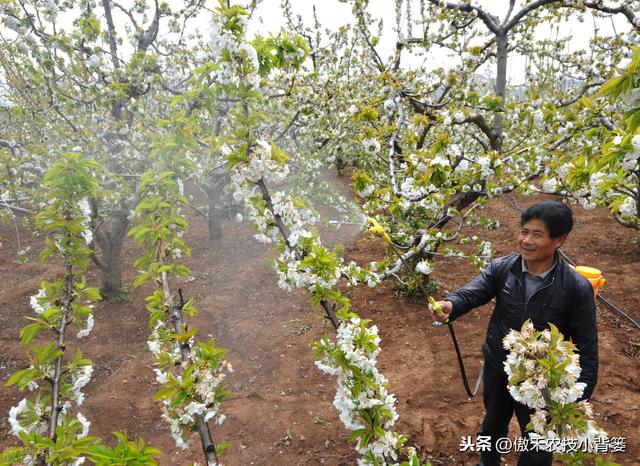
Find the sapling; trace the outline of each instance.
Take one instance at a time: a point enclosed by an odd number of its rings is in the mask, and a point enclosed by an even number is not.
[[[210,466],[217,465],[219,455],[227,447],[226,443],[215,444],[209,429],[209,420],[221,425],[226,417],[220,411],[220,405],[228,395],[223,382],[228,372],[232,371],[231,365],[223,359],[226,350],[216,347],[213,339],[206,342],[196,342],[197,330],[185,323],[183,315],[194,316],[197,311],[192,301],[184,301],[181,290],[172,291],[172,278],[189,276],[190,272],[187,267],[176,262],[177,258],[190,255],[190,251],[182,238],[189,225],[180,211],[180,205],[188,205],[188,200],[184,195],[182,179],[186,179],[193,166],[183,155],[193,142],[184,120],[179,124],[167,121],[162,124],[171,129],[166,136],[159,136],[149,157],[155,168],[143,174],[140,182],[141,200],[135,210],[139,223],[129,231],[139,245],[146,245],[145,253],[134,263],[140,272],[135,282],[137,286],[150,281],[156,284],[154,292],[146,299],[150,317],[149,324],[152,331],[147,344],[157,360],[156,379],[163,386],[153,397],[163,403],[163,417],[168,423],[177,446],[183,449],[189,447],[184,439],[184,433],[198,432],[206,462]],[[178,108],[175,115],[181,115]]]
[[[83,463],[87,456],[99,464],[108,464],[97,459],[96,448],[108,456],[113,453],[113,449],[101,444],[97,438],[88,436],[90,422],[77,409],[84,401],[83,389],[90,381],[93,370],[92,361],[84,357],[79,348],[72,355],[67,348],[70,328],[80,328],[76,335],[78,339],[88,336],[93,326],[93,303],[101,298],[99,291],[86,285],[86,272],[89,262],[91,229],[84,207],[89,200],[96,198],[97,184],[93,175],[98,169],[97,163],[84,158],[79,153],[71,152],[62,156],[45,175],[43,182],[47,201],[36,217],[36,227],[47,235],[46,244],[41,256],[43,260],[55,255],[62,260],[65,270],[63,278],[52,281],[43,280],[37,294],[31,297],[30,303],[37,316],[27,318],[32,322],[21,330],[20,338],[30,364],[28,368],[17,371],[7,381],[7,386],[17,385],[21,391],[28,390],[34,392],[34,397],[24,398],[10,410],[9,419],[13,434],[21,439],[23,446],[8,449],[3,453],[0,464],[7,465],[19,462],[30,465],[78,465]],[[160,453],[139,441],[140,448],[130,453],[131,465],[154,465],[153,455]],[[133,445],[124,435],[117,433],[122,449]],[[46,342],[47,336],[53,337],[53,341]]]

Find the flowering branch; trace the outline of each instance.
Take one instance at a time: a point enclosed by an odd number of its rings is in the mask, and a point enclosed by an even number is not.
[[[148,465],[156,464],[151,456],[161,452],[145,446],[141,440],[136,444],[140,447],[135,454],[129,450],[132,444],[119,432],[120,445],[113,450],[99,443],[98,439],[88,436],[90,422],[79,412],[72,418],[71,411],[74,405],[79,406],[85,401],[82,390],[90,380],[93,369],[91,360],[84,358],[79,350],[71,359],[66,355],[67,334],[71,324],[85,326],[77,334],[78,339],[88,336],[93,326],[93,302],[100,299],[100,292],[95,288],[86,287],[86,272],[91,251],[88,247],[92,240],[88,202],[96,197],[97,185],[93,176],[98,167],[97,163],[82,158],[80,154],[72,152],[61,157],[44,176],[44,185],[48,201],[36,217],[36,225],[43,232],[49,234],[42,256],[43,260],[53,255],[61,256],[65,263],[65,277],[53,282],[43,281],[37,295],[31,297],[30,303],[37,316],[20,333],[21,343],[27,351],[30,366],[13,374],[7,382],[8,386],[17,385],[20,390],[28,389],[36,392],[35,400],[24,398],[10,410],[9,419],[13,434],[21,439],[23,446],[4,451],[2,464],[13,464],[18,461],[28,465],[79,465],[100,451],[103,458],[108,456],[118,457],[122,450],[133,460],[146,456]],[[35,338],[46,332],[53,334],[56,340],[43,346],[34,343]],[[49,388],[40,387],[44,382]]]
[[[189,226],[178,206],[187,204],[182,181],[195,168],[185,157],[185,151],[195,143],[190,136],[190,130],[181,113],[176,119],[183,122],[173,126],[174,131],[163,137],[159,137],[150,156],[156,163],[155,169],[144,174],[140,184],[142,199],[134,211],[141,221],[129,231],[139,245],[147,245],[146,253],[135,262],[140,273],[134,284],[138,286],[148,281],[156,282],[156,290],[147,300],[152,332],[148,342],[149,348],[157,359],[156,380],[164,386],[153,397],[163,403],[163,417],[168,423],[177,446],[183,449],[189,447],[183,438],[184,431],[198,431],[206,463],[210,466],[219,465],[219,456],[226,447],[226,443],[214,444],[208,423],[211,419],[220,425],[226,417],[220,413],[220,405],[229,394],[222,383],[227,374],[232,371],[231,365],[221,358],[227,351],[216,347],[213,340],[196,343],[196,331],[184,322],[183,314],[194,316],[197,311],[191,300],[185,303],[180,289],[178,301],[170,288],[170,277],[187,277],[190,272],[186,266],[175,263],[174,259],[191,254],[182,237]]]
[[[546,330],[536,330],[531,321],[527,320],[519,331],[512,330],[503,338],[503,346],[508,352],[504,367],[508,380],[508,388],[511,395],[515,400],[535,410],[527,427],[531,441],[541,449],[552,451],[562,445],[556,441],[573,437],[584,440],[585,452],[573,452],[562,457],[568,462],[579,454],[584,458],[584,453],[597,451],[596,444],[608,436],[594,421],[591,405],[586,401],[579,401],[587,384],[578,381],[581,371],[579,363],[579,356],[575,351],[575,346],[569,341],[564,340],[563,336],[553,324]]]

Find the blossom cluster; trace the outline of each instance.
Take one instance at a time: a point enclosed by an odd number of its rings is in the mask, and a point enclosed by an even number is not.
[[[226,361],[222,361],[215,371],[196,363],[196,356],[192,351],[188,360],[197,367],[191,377],[193,384],[191,388],[191,402],[176,404],[176,396],[163,400],[163,411],[162,418],[168,422],[172,436],[177,446],[182,449],[189,448],[184,439],[184,430],[192,430],[196,425],[196,417],[201,415],[205,423],[213,420],[218,426],[223,423],[226,416],[220,412],[221,401],[217,398],[219,392],[228,373],[233,372],[231,364]],[[170,371],[171,375],[159,369],[155,369],[157,382],[165,385],[171,377],[179,384],[184,383],[182,375],[175,375]]]
[[[79,211],[82,216],[81,224],[83,228],[81,234],[84,239],[89,246],[93,240],[93,232],[91,226],[91,210],[88,198],[84,198],[79,201],[78,205]]]
[[[154,369],[157,382],[164,386],[155,396],[163,401],[162,418],[168,422],[172,436],[177,446],[182,449],[189,448],[183,436],[185,431],[193,431],[196,427],[196,417],[201,415],[205,422],[212,420],[219,425],[224,421],[225,415],[220,412],[220,407],[223,400],[224,387],[223,383],[229,373],[233,371],[231,364],[224,360],[218,361],[218,355],[223,354],[224,350],[216,348],[213,341],[196,344],[194,336],[179,342],[175,340],[175,332],[169,319],[152,317],[152,331],[147,342],[148,348],[159,362],[159,367]],[[157,290],[152,297],[162,297],[162,290]]]
[[[359,465],[386,464],[390,460],[397,460],[398,451],[404,442],[404,436],[389,431],[399,417],[395,407],[396,399],[387,389],[388,381],[376,368],[376,360],[380,350],[379,346],[380,340],[376,326],[367,326],[368,321],[353,317],[340,323],[335,343],[326,336],[315,345],[319,358],[315,365],[325,373],[338,376],[337,389],[333,404],[339,412],[340,419],[349,430],[373,433],[372,437],[366,441],[364,436],[359,437],[356,447],[362,458]],[[374,431],[370,421],[373,413],[378,414],[383,434]]]
[[[235,21],[228,21],[224,13],[220,11],[216,11],[211,25],[209,45],[212,55],[211,59],[219,65],[214,73],[216,81],[220,84],[229,84],[237,86],[242,82],[241,77],[244,77],[244,82],[248,82],[257,88],[259,84],[259,77],[258,73],[259,65],[258,57],[255,48],[244,40],[244,32],[247,26],[247,12],[237,9],[233,12]]]
[[[256,182],[260,180],[270,184],[276,184],[282,182],[289,175],[289,167],[274,158],[274,149],[270,143],[260,138],[252,147],[251,152],[251,156],[247,163],[236,165],[231,173],[232,180],[238,185],[245,181]],[[241,189],[236,197],[241,196],[242,192]]]
[[[47,431],[48,426],[44,419],[45,412],[41,403],[28,400],[24,397],[17,405],[12,407],[9,412],[9,423],[11,427],[12,434],[18,437],[22,433],[36,432],[41,434]],[[30,418],[28,421],[27,416]]]
[[[578,355],[573,344],[565,340],[556,327],[551,324],[549,329],[536,330],[531,321],[526,321],[520,331],[512,330],[503,338],[503,346],[509,352],[503,366],[508,378],[508,389],[514,400],[534,409],[529,427],[531,438],[559,439],[572,436],[588,438],[592,440],[606,435],[591,418],[593,414],[589,403],[585,401],[577,401],[582,395],[586,384],[578,382],[581,371]]]
[[[505,337],[503,341],[503,346],[509,353],[503,367],[510,381],[509,390],[514,399],[532,408],[544,408],[547,402],[544,397],[544,390],[548,391],[548,395],[550,400],[566,404],[576,401],[582,394],[586,385],[578,381],[581,370],[579,364],[579,355],[573,351],[572,344],[552,338],[552,330],[548,329],[540,331],[535,329],[531,321],[526,321],[520,331],[511,330]],[[555,367],[562,368],[558,378],[550,380],[550,372],[538,361],[550,359],[553,354]]]
[[[23,432],[28,433],[34,432],[42,434],[46,432],[49,426],[47,421],[51,407],[40,398],[33,401],[23,398],[18,404],[10,409],[9,421],[13,435],[18,436]],[[65,388],[61,393],[60,413],[67,416],[74,404],[79,407],[84,401],[85,397],[82,389],[89,383],[93,370],[93,366],[89,364],[68,371],[65,375],[63,380]],[[38,390],[40,386],[38,382],[54,376],[54,365],[47,365],[29,366],[28,370],[33,371],[37,376],[26,384],[26,388],[32,391]],[[89,423],[80,412],[76,415],[88,432]]]

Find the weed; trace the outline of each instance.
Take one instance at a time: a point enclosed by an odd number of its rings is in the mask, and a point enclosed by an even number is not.
[[[126,301],[129,297],[132,291],[133,291],[133,287],[129,285],[125,285],[117,290],[113,295],[110,300],[111,302],[116,303],[120,303]]]

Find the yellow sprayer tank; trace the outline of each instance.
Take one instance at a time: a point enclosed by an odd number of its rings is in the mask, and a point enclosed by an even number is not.
[[[605,284],[606,280],[602,276],[601,270],[592,267],[584,266],[576,266],[575,271],[589,280],[594,290],[594,299],[597,295],[599,290]]]

